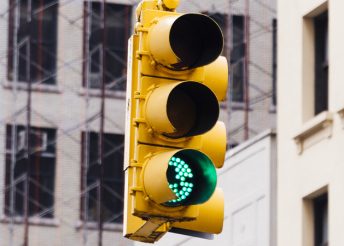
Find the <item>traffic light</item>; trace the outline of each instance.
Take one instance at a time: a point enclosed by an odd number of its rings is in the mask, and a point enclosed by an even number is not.
[[[220,56],[223,46],[223,37],[219,26],[208,16],[200,14],[182,14],[174,12],[179,2],[175,0],[144,0],[139,5],[136,12],[137,22],[135,26],[135,32],[129,40],[128,54],[127,107],[124,168],[125,172],[125,189],[123,234],[130,239],[145,242],[155,242],[170,230],[185,230],[210,234],[218,234],[222,231],[224,202],[222,190],[217,187],[216,168],[222,168],[226,147],[226,130],[224,124],[218,121],[219,113],[219,101],[225,100],[228,81],[228,68],[226,58]]]

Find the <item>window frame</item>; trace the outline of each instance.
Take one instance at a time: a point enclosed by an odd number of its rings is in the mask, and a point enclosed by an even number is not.
[[[89,218],[89,213],[85,215],[85,203],[89,204],[89,200],[85,201],[86,197],[91,191],[85,192],[89,178],[87,176],[88,170],[89,169],[85,170],[86,166],[91,162],[94,166],[96,164],[96,160],[91,161],[98,155],[98,151],[99,133],[91,131],[87,132],[83,131],[81,134],[81,163],[80,188],[82,196],[80,196],[80,221],[84,221],[91,225],[96,222],[96,213],[94,218]],[[109,146],[105,145],[113,145],[114,140],[117,139],[118,140],[117,145],[111,147],[115,147],[115,152],[120,151],[117,157],[117,170],[111,170],[114,171],[120,171],[120,173],[115,173],[118,175],[109,179],[109,177],[104,177],[104,187],[106,182],[119,182],[117,188],[110,191],[113,193],[120,192],[122,193],[119,198],[115,198],[123,200],[117,204],[117,208],[119,208],[118,212],[110,217],[115,217],[115,215],[119,215],[112,221],[104,221],[104,224],[118,225],[122,225],[123,216],[124,182],[123,162],[124,154],[124,134],[104,133],[104,142],[105,161],[104,165],[115,167],[115,163],[111,162],[112,164],[106,163],[106,150]],[[85,152],[86,148],[86,140],[88,139],[88,148],[94,150],[94,153],[88,153],[87,156]],[[111,212],[116,212],[116,207],[110,207],[112,208],[107,210]],[[95,189],[95,197],[97,197],[97,185],[91,189]],[[103,200],[105,196],[106,186],[103,190]],[[97,209],[97,202],[95,201],[94,209]],[[97,175],[92,178],[97,182]],[[89,160],[87,162],[84,158],[88,156]],[[109,175],[110,172],[103,171]],[[89,134],[87,139],[86,137],[86,133]],[[92,148],[93,145],[97,146],[96,148]],[[111,157],[111,151],[108,157]],[[108,140],[112,137],[112,141]],[[91,155],[96,155],[92,157]],[[103,168],[106,169],[106,166]],[[86,215],[88,218],[85,218]],[[91,142],[95,141],[95,143]],[[103,207],[104,209],[104,202]]]
[[[34,152],[30,156],[30,167],[29,200],[34,202],[29,202],[29,217],[32,218],[49,208],[51,210],[40,217],[43,220],[50,219],[54,219],[55,215],[55,190],[56,168],[56,149],[55,145],[57,138],[57,128],[52,128],[38,127],[32,126],[29,133],[35,135],[30,138],[31,142],[29,150]],[[5,208],[10,206],[11,181],[9,176],[12,176],[12,146],[11,142],[12,136],[12,125],[8,124],[5,132],[6,136],[5,153],[5,186],[10,188],[6,190],[4,197],[4,215],[11,216],[10,211]],[[15,182],[16,176],[19,178],[26,174],[27,157],[25,157],[27,152],[27,145],[23,148],[16,148],[16,162],[13,175]],[[24,217],[24,205],[25,199],[16,193],[14,196],[14,213],[12,216],[20,218]],[[20,138],[19,132],[26,131],[26,127],[22,125],[16,125],[16,139]],[[45,148],[36,148],[34,145],[37,140]],[[18,182],[13,189],[18,190],[17,187],[22,181],[25,186],[25,180]],[[47,141],[37,138],[42,133],[44,133],[43,138],[46,138]],[[48,163],[50,168],[45,170]],[[45,185],[41,185],[43,181]]]
[[[92,22],[90,25],[90,18],[87,12],[88,4],[91,4],[90,8],[92,8],[93,4],[97,4],[101,5],[101,2],[93,1],[84,1],[83,8],[84,9],[83,14],[83,66],[82,85],[83,89],[88,90],[99,91],[101,88],[101,81],[99,81],[99,86],[92,86],[92,81],[88,82],[91,84],[87,85],[88,78],[91,79],[91,68],[89,62],[87,58],[91,49],[90,44],[88,41],[88,30],[92,30]],[[109,85],[116,81],[112,81],[109,83],[106,82],[105,87],[106,91],[106,95],[118,95],[116,94],[111,94],[111,92],[118,92],[125,93],[126,88],[126,84],[127,54],[127,46],[126,42],[129,38],[131,34],[131,22],[133,9],[133,5],[118,3],[110,3],[110,2],[105,5],[119,6],[123,7],[123,11],[126,11],[127,18],[125,18],[126,23],[123,24],[124,30],[123,38],[124,42],[123,49],[123,54],[124,54],[122,59],[123,63],[122,68],[123,71],[121,77],[115,79],[123,80],[123,87],[119,89],[113,86],[109,89]],[[102,69],[99,69],[100,71],[98,76],[101,78]],[[106,58],[105,66],[109,66],[107,60]],[[96,45],[101,46],[101,41]],[[97,93],[91,93],[91,95],[97,95]],[[90,41],[91,39],[92,32],[90,35]],[[108,68],[105,72],[109,71]],[[108,41],[105,44],[107,45]]]
[[[244,81],[245,63],[244,58],[245,60],[245,40],[244,36],[245,24],[245,15],[232,15],[232,43],[230,59],[230,82],[232,90],[231,91],[231,101],[235,103],[242,104],[244,103]],[[241,34],[237,38],[238,32],[235,26],[235,19],[238,19],[239,24],[242,28],[241,30]],[[235,74],[239,74],[239,78],[238,80],[234,78]],[[241,81],[235,86],[236,81]],[[235,72],[237,68],[240,71]],[[235,90],[236,87],[239,90]],[[236,91],[240,91],[237,94]],[[238,39],[240,39],[238,43]]]
[[[8,46],[7,53],[8,57],[7,62],[7,78],[8,82],[12,82],[14,78],[14,56],[17,55],[18,66],[17,75],[17,81],[21,87],[22,90],[28,82],[27,73],[24,79],[20,73],[20,54],[18,51],[14,51],[14,39],[15,31],[14,29],[16,18],[18,22],[17,44],[18,48],[23,42],[18,38],[21,32],[25,40],[27,39],[31,31],[31,40],[30,44],[26,44],[29,48],[30,66],[30,80],[33,86],[57,86],[57,78],[56,74],[57,70],[58,22],[58,14],[59,2],[49,7],[49,10],[41,11],[39,13],[39,18],[42,20],[40,26],[37,20],[35,20],[35,15],[32,20],[31,25],[27,22],[22,27],[20,24],[20,5],[15,6],[15,0],[8,0],[10,8],[9,10],[8,29]],[[52,20],[49,25],[49,33],[45,34],[44,29],[44,13],[48,13],[52,11]],[[26,71],[28,67],[27,62],[27,57],[24,56]],[[40,62],[42,65],[39,69],[36,63]],[[53,47],[44,47],[49,44]],[[20,1],[19,3],[25,4],[26,2]],[[52,31],[55,35],[50,35]],[[45,0],[49,2],[54,0]],[[18,12],[18,16],[14,14]],[[50,42],[46,42],[49,38]]]

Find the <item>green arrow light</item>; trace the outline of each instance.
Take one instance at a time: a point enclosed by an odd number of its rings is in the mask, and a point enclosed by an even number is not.
[[[164,203],[163,205],[168,206],[179,206],[203,203],[209,199],[215,189],[217,180],[215,168],[211,160],[205,155],[199,151],[187,149],[188,150],[182,150],[178,152],[173,156],[172,156],[168,162],[167,176],[169,187],[173,192],[177,198]]]

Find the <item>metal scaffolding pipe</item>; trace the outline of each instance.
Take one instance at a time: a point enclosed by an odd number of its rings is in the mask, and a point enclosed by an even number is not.
[[[104,171],[104,123],[105,101],[105,86],[106,80],[105,76],[106,62],[106,40],[107,36],[106,29],[106,9],[105,11],[106,0],[102,0],[101,10],[102,22],[102,73],[101,80],[102,78],[101,85],[101,99],[100,120],[99,145],[99,151],[98,149],[99,157],[99,174],[98,197],[98,246],[102,246],[103,226],[103,211],[102,207],[103,203],[103,193]]]
[[[250,105],[249,98],[249,62],[250,52],[249,54],[250,49],[249,45],[250,45],[249,41],[250,37],[250,20],[249,13],[250,9],[249,4],[249,0],[245,0],[245,8],[244,39],[245,48],[244,67],[244,140],[247,140],[249,137],[249,103]]]

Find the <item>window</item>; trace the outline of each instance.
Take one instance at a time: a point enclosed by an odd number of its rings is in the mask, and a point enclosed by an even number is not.
[[[89,30],[89,41],[85,51],[85,56],[88,56],[84,67],[87,71],[86,75],[84,78],[84,86],[87,87],[87,83],[89,83],[89,88],[101,88],[102,80],[102,70],[104,69],[106,89],[119,90],[125,91],[126,87],[126,71],[127,43],[130,34],[131,12],[131,6],[118,4],[106,3],[105,8],[105,14],[106,18],[105,25],[105,29],[106,37],[104,51],[105,49],[105,64],[103,65],[102,53],[103,51],[102,44],[103,38],[101,2],[85,2],[84,6],[85,10],[84,21],[85,25],[84,40],[87,40],[87,30]],[[87,14],[90,8],[90,14]]]
[[[314,246],[327,246],[328,244],[328,198],[327,194],[326,194],[319,197],[315,198],[313,202],[314,220]]]
[[[7,124],[6,131],[6,169],[5,184],[7,188],[5,195],[5,214],[11,217],[11,210],[14,216],[24,216],[26,176],[28,163],[27,154],[29,149],[30,156],[29,179],[28,185],[29,191],[29,216],[37,216],[51,219],[54,215],[54,194],[55,172],[56,150],[55,146],[56,140],[56,129],[30,127],[30,143],[28,149],[27,141],[26,127],[17,125],[16,130],[16,149],[12,150],[12,126]],[[15,159],[13,163],[12,159],[12,152],[15,151]],[[11,183],[11,176],[13,179]]]
[[[232,49],[230,58],[231,76],[232,98],[233,102],[244,102],[244,60],[245,54],[244,31],[244,16],[238,15],[233,15],[232,18]]]
[[[328,59],[328,13],[327,11],[322,14],[314,18],[314,28],[315,52],[314,50],[315,56],[315,90],[314,89],[315,95],[315,115],[327,110],[328,108],[328,66],[329,68]]]
[[[272,37],[272,45],[273,43],[272,50],[272,81],[273,90],[272,99],[272,103],[275,107],[277,102],[276,99],[276,90],[277,82],[276,84],[277,78],[277,21],[278,20],[274,19],[272,21],[272,32],[273,30]]]
[[[24,0],[18,1],[14,0],[10,0],[10,6],[17,6],[10,9],[9,18],[9,38],[8,61],[8,77],[9,81],[13,81],[14,77],[14,72],[16,72],[18,82],[28,82],[29,80],[33,83],[46,84],[56,84],[56,60],[57,38],[57,17],[58,3],[54,0],[48,0],[34,1]],[[29,21],[30,15],[29,10],[32,9],[32,22]],[[15,33],[15,24],[16,20],[18,25],[18,31]],[[15,70],[13,62],[17,61],[17,65]]]
[[[104,170],[103,185],[103,197],[102,201],[103,221],[106,222],[122,223],[123,217],[124,176],[123,167],[123,152],[124,136],[115,134],[104,134],[104,161],[103,165]],[[99,134],[94,132],[90,132],[87,134],[82,132],[82,143],[83,149],[82,154],[83,164],[81,179],[81,187],[83,195],[81,201],[81,219],[85,219],[87,221],[97,221],[98,195],[98,189],[97,191],[99,176],[99,169],[98,160],[99,156],[98,152]],[[86,146],[88,151],[86,155],[84,151]],[[86,177],[84,177],[83,173],[86,173]]]

